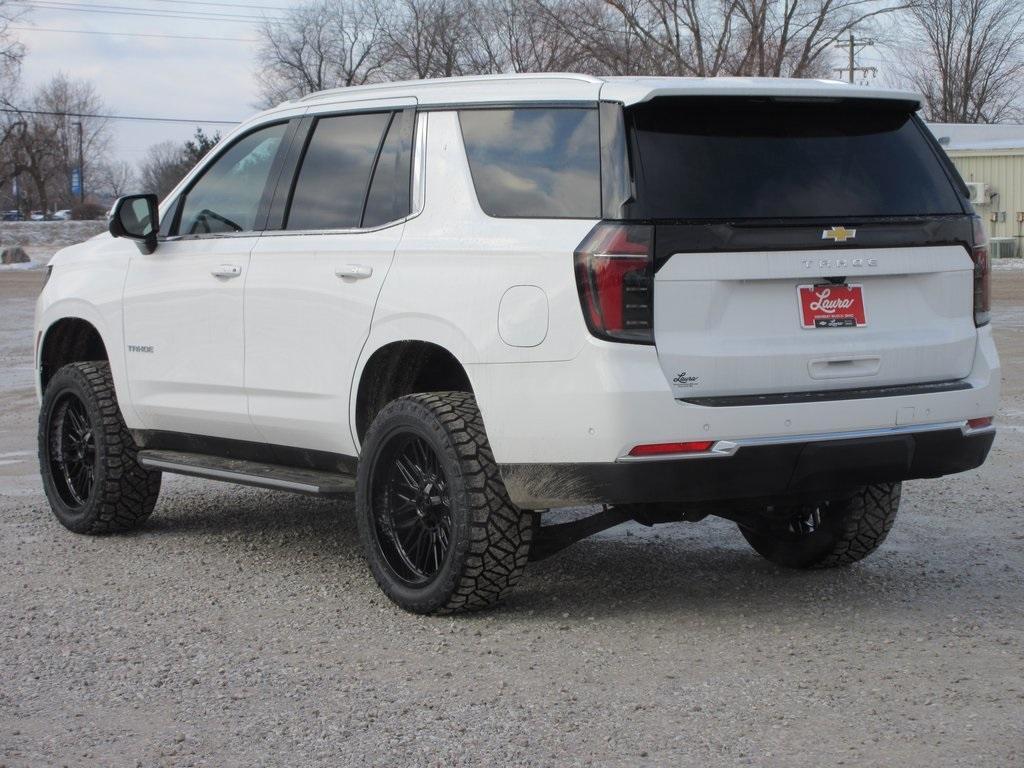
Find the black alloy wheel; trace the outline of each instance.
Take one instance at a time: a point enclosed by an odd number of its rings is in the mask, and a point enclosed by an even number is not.
[[[901,495],[901,483],[889,483],[859,487],[813,504],[767,508],[759,520],[739,524],[740,531],[755,551],[776,564],[796,568],[827,568],[852,564],[868,556],[884,542],[896,519]]]
[[[56,491],[67,506],[72,509],[79,509],[89,502],[95,483],[97,450],[94,429],[84,403],[72,392],[62,394],[51,413],[47,430],[48,457]]]
[[[409,433],[399,433],[392,436],[384,447],[380,462],[374,472],[373,498],[380,500],[373,510],[377,543],[384,559],[397,576],[409,585],[420,586],[427,584],[437,575],[449,555],[453,524],[447,478],[433,449],[422,437]]]

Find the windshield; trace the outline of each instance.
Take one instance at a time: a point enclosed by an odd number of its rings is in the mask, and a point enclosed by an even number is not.
[[[637,188],[635,201],[627,208],[630,218],[658,219],[835,218],[953,214],[964,213],[957,191],[905,103],[855,100],[848,102],[794,102],[737,98],[658,98],[628,111]]]

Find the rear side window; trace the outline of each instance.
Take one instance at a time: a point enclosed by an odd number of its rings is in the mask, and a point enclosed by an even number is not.
[[[596,108],[515,108],[501,109],[462,110],[460,120],[468,159],[479,203],[487,214],[497,217],[551,218],[600,218],[600,166],[598,116]]]
[[[305,153],[293,193],[285,228],[289,230],[321,230],[359,228],[374,162],[385,131],[391,119],[391,112],[336,116],[318,120]]]
[[[800,103],[726,98],[722,99],[657,99],[628,111],[626,123],[631,123],[638,199],[628,207],[631,218],[658,219],[720,219],[931,215],[964,213],[955,189],[906,104],[867,101]]]
[[[411,175],[411,153],[414,113],[410,110],[394,114],[375,166],[361,226],[365,228],[375,227],[405,217],[410,211]]]

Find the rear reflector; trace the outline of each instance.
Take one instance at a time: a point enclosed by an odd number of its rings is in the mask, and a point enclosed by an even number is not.
[[[993,426],[993,417],[980,417],[967,420],[967,426],[968,430],[978,430]]]
[[[637,457],[679,454],[703,453],[709,451],[714,444],[714,441],[692,441],[690,442],[679,442],[638,445],[631,449],[628,455]]]

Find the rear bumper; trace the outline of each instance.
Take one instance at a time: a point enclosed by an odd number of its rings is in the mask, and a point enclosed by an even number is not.
[[[525,508],[545,508],[594,503],[693,503],[808,495],[868,484],[934,477],[970,470],[983,464],[996,434],[992,427],[974,432],[952,425],[923,425],[916,431],[893,430],[869,436],[819,436],[794,442],[765,442],[738,445],[732,453],[696,458],[605,463],[545,464],[501,464],[502,477],[514,503]]]

